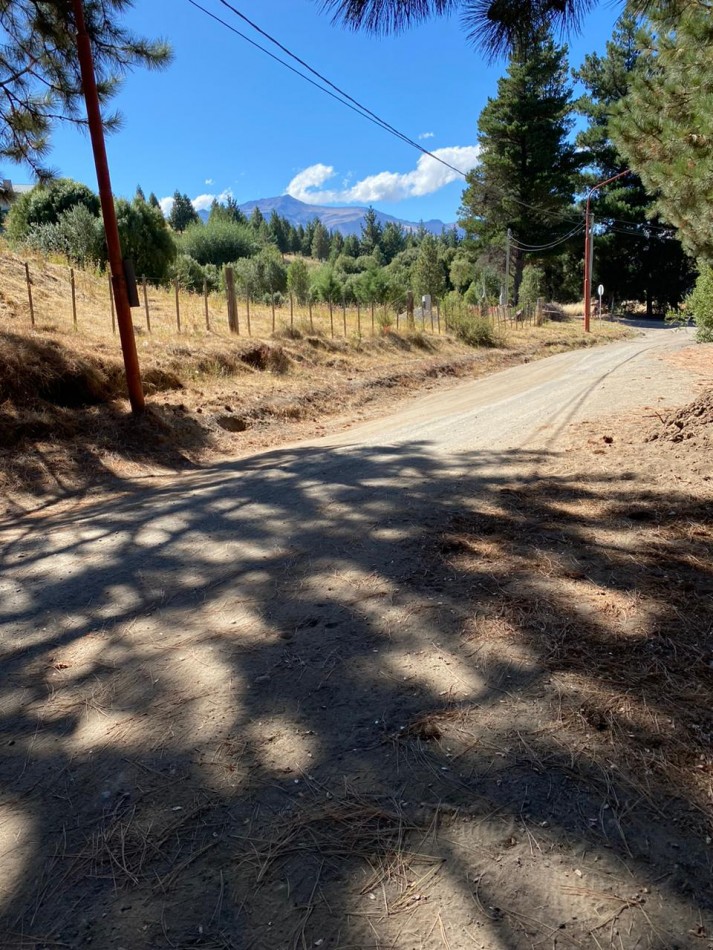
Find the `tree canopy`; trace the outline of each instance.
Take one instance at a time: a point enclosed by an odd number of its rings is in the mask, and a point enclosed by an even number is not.
[[[504,246],[506,232],[511,229],[513,234],[514,296],[516,300],[525,260],[520,246],[545,246],[557,240],[572,227],[573,201],[579,178],[578,173],[584,160],[569,140],[573,106],[567,75],[566,48],[557,46],[546,31],[539,30],[511,56],[506,76],[499,80],[497,97],[489,100],[480,117],[478,124],[481,153],[479,164],[467,175],[467,187],[462,196],[461,223],[482,254],[489,246]]]
[[[691,267],[674,229],[656,214],[655,200],[647,191],[638,175],[631,172],[593,195],[592,207],[597,233],[594,267],[595,281],[603,280],[608,292],[624,299],[645,299],[648,314],[652,316],[655,303],[661,309],[679,303],[690,285]],[[650,33],[634,15],[625,14],[616,25],[604,56],[594,53],[586,56],[583,65],[575,74],[587,90],[577,103],[577,109],[589,122],[577,137],[577,145],[588,153],[590,171],[585,180],[589,185],[625,172],[630,165],[612,140],[612,117],[626,97],[642,63],[640,50],[650,42]]]
[[[534,29],[541,27],[560,33],[578,29],[584,15],[596,4],[597,0],[317,0],[320,7],[332,15],[333,22],[342,23],[355,30],[361,29],[377,34],[386,34],[401,31],[436,16],[448,15],[459,10],[468,39],[482,47],[492,57],[512,51],[529,37]],[[679,0],[661,0],[667,7],[674,7]]]
[[[651,11],[652,36],[634,75],[628,92],[617,109],[613,124],[613,138],[618,148],[640,177],[648,193],[657,197],[656,207],[662,218],[676,227],[687,250],[695,257],[709,262],[713,261],[713,78],[710,67],[713,54],[713,22],[709,4],[695,1],[684,6],[674,20],[661,5]]]
[[[76,30],[71,5],[67,0],[0,0],[0,156],[29,165],[40,179],[51,177],[51,171],[43,164],[50,146],[50,133],[58,121],[86,124],[76,48]],[[166,65],[171,57],[169,45],[162,41],[152,41],[136,36],[122,25],[122,16],[132,5],[132,0],[84,0],[85,21],[92,45],[100,101],[104,107],[116,91],[122,75],[135,66],[157,68]],[[103,117],[107,129],[115,129],[119,123],[119,115],[105,113]]]

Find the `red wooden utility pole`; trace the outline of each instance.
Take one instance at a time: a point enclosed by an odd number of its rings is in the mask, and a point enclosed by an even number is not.
[[[590,232],[591,217],[590,212],[590,202],[592,194],[600,188],[629,173],[628,169],[594,185],[589,191],[587,197],[585,217],[585,238],[584,261],[584,332],[590,332],[591,299],[591,282],[592,242],[593,238]]]
[[[90,133],[107,244],[110,272],[126,375],[128,391],[132,411],[137,414],[143,411],[145,403],[124,271],[122,254],[113,198],[90,41],[85,24],[82,0],[72,0],[77,31],[77,44],[83,91],[85,99]]]

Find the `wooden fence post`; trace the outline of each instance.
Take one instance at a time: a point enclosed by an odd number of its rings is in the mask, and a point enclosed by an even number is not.
[[[207,279],[204,279],[203,286],[204,308],[205,316],[205,320],[206,330],[210,332],[210,317],[209,312],[208,289],[208,284]]]
[[[29,269],[29,264],[25,261],[25,270],[27,287],[31,322],[33,328],[35,325],[35,321],[33,300],[32,293],[32,284]]]
[[[174,281],[175,295],[175,307],[176,311],[177,331],[180,335],[181,331],[180,311],[179,288],[179,281],[176,277]]]
[[[228,322],[229,328],[232,333],[239,333],[237,321],[237,309],[235,297],[234,276],[234,272],[232,267],[226,266],[224,271],[227,300]]]
[[[109,271],[108,276],[108,281],[110,302],[111,310],[112,332],[114,335],[116,332],[116,322],[115,309],[112,280],[111,275]]]
[[[77,321],[76,295],[75,278],[74,269],[70,267],[70,276],[73,319],[73,326],[76,332],[78,326]]]
[[[151,327],[150,312],[147,289],[147,280],[145,274],[142,278],[142,286],[147,329],[148,333],[151,334]]]

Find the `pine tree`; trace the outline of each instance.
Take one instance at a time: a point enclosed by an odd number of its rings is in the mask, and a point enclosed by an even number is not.
[[[616,145],[640,177],[648,192],[657,195],[656,207],[662,218],[676,227],[686,249],[702,261],[713,261],[713,149],[713,74],[710,65],[713,54],[713,21],[708,4],[684,4],[677,18],[673,20],[663,12],[663,3],[652,14],[653,37],[632,80],[627,94],[618,107],[612,123],[612,134]]]
[[[357,258],[360,253],[360,245],[358,237],[354,234],[348,234],[344,243],[343,254],[352,258]]]
[[[646,301],[648,315],[652,317],[655,303],[662,309],[678,304],[690,286],[691,269],[674,229],[665,227],[663,221],[654,213],[654,200],[647,194],[639,177],[632,173],[596,192],[592,199],[592,211],[596,226],[594,265],[594,283],[602,281],[608,292],[619,298]],[[613,111],[626,95],[640,62],[640,42],[649,40],[636,17],[626,13],[616,25],[605,55],[589,54],[575,75],[585,87],[586,93],[577,103],[577,110],[588,119],[588,127],[577,136],[577,144],[588,153],[593,170],[584,181],[590,185],[615,176],[627,170],[628,164],[612,142],[610,124]]]
[[[283,218],[273,209],[268,223],[268,227],[271,241],[277,246],[281,253],[285,253],[289,250],[288,231],[289,225],[287,221]]]
[[[172,229],[177,232],[183,232],[192,223],[198,222],[200,219],[190,199],[186,194],[181,194],[178,190],[174,193],[173,200],[173,204],[168,218],[168,222]]]
[[[257,204],[253,209],[248,222],[257,233],[265,222],[264,217]]]
[[[77,125],[86,125],[76,46],[76,29],[70,3],[42,0],[0,0],[0,156],[28,164],[41,180],[52,175],[41,163],[49,148],[49,137],[57,121],[68,121]],[[84,3],[86,27],[92,43],[100,97],[102,102],[105,126],[111,130],[119,125],[119,116],[108,112],[106,105],[116,92],[122,75],[135,66],[158,68],[167,64],[171,57],[170,48],[163,42],[151,42],[136,36],[121,25],[121,14],[132,5],[131,0],[91,0]]]
[[[440,297],[445,290],[446,282],[445,270],[439,256],[438,243],[433,235],[428,234],[421,243],[413,273],[414,290],[419,295],[429,294],[433,297]]]
[[[388,222],[384,228],[381,237],[380,246],[387,264],[391,262],[395,256],[405,248],[406,243],[404,230],[402,226],[395,222]]]
[[[156,208],[160,208],[160,204],[153,190],[149,195],[148,202],[152,207]]]
[[[592,0],[320,0],[321,8],[332,11],[334,22],[343,21],[350,29],[361,29],[378,34],[396,32],[436,16],[447,15],[459,8],[462,12],[462,19],[469,37],[483,47],[492,56],[514,49],[541,23],[548,25],[554,32],[562,32],[579,26],[582,17],[592,6]]]
[[[468,188],[463,192],[460,222],[469,236],[475,238],[482,249],[503,243],[507,230],[511,229],[517,244],[546,245],[560,237],[572,227],[574,193],[583,159],[567,139],[572,126],[571,90],[567,81],[566,47],[557,47],[545,30],[537,30],[511,57],[506,76],[498,81],[498,97],[489,100],[479,119],[480,162],[467,176]],[[514,296],[516,301],[525,261],[523,252],[514,249]]]
[[[363,255],[371,255],[380,245],[382,234],[382,228],[378,221],[376,211],[370,206],[365,213],[361,228],[360,248]]]
[[[315,226],[311,249],[311,256],[321,261],[325,261],[329,257],[330,243],[329,233],[319,220]]]
[[[146,200],[144,192],[140,185],[137,185],[135,194],[135,198],[142,201]]]

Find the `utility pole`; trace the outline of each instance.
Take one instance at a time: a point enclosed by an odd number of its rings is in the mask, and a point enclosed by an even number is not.
[[[510,249],[512,234],[511,229],[507,228],[506,253],[505,281],[504,296],[504,304],[506,308],[509,306],[509,290],[510,268]]]
[[[593,259],[593,244],[592,221],[590,210],[591,197],[595,191],[629,173],[628,169],[594,185],[589,191],[587,197],[585,215],[584,277],[584,332],[590,332],[591,301],[591,286]]]
[[[145,403],[128,295],[106,151],[100,107],[90,41],[84,18],[83,0],[72,0],[77,34],[77,47],[83,90],[87,111],[88,123],[96,170],[99,194],[105,230],[112,287],[124,361],[129,398],[133,413],[138,414],[144,410]]]

